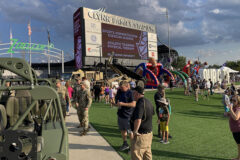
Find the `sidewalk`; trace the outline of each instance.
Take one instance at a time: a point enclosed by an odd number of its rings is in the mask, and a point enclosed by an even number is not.
[[[80,136],[80,132],[79,131],[83,129],[76,128],[76,127],[79,123],[77,115],[76,110],[72,108],[70,108],[70,115],[72,116],[67,116],[66,119],[66,125],[68,129],[69,139],[69,160],[122,160],[122,158],[108,143],[92,126],[90,130],[86,136]]]

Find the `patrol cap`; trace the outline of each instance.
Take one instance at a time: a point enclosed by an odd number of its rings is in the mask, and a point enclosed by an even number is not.
[[[85,81],[83,81],[79,84],[81,85],[84,85],[86,87],[87,86]]]
[[[144,95],[144,88],[140,87],[141,86],[137,86],[132,90],[134,90],[140,94]]]
[[[57,83],[61,83],[61,80],[57,79],[56,82]]]

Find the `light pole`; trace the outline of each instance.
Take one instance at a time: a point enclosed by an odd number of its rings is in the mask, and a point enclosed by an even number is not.
[[[171,61],[170,48],[170,36],[169,23],[168,11],[166,8],[166,14],[168,25],[168,42],[169,56],[169,63],[171,67]]]
[[[97,47],[95,48],[99,48],[100,60],[99,64],[100,62],[101,64],[101,55],[102,57],[101,49],[102,45],[100,45]]]
[[[159,43],[161,43],[168,47],[168,52],[169,60],[170,64],[169,62],[170,66],[171,66],[170,51],[170,27],[168,14],[168,10],[166,7],[166,13],[164,13],[164,12],[159,15],[166,15],[168,26],[168,46],[161,42]],[[159,38],[158,41],[160,41]]]

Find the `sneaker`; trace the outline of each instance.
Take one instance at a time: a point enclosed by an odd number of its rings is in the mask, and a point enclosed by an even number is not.
[[[160,143],[163,143],[164,142],[162,138],[160,141]]]
[[[171,142],[168,141],[166,141],[162,144],[169,144]]]
[[[70,116],[69,111],[68,113],[67,111],[66,116]]]
[[[127,144],[123,144],[120,148],[119,150],[121,151],[128,150],[129,149],[129,145]]]

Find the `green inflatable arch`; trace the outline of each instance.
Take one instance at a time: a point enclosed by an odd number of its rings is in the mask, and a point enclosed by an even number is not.
[[[179,72],[187,79],[188,78],[189,78],[188,74],[182,71]]]
[[[182,80],[185,85],[187,84],[187,82],[184,75],[181,73],[177,71],[171,71],[171,73],[178,75]]]

